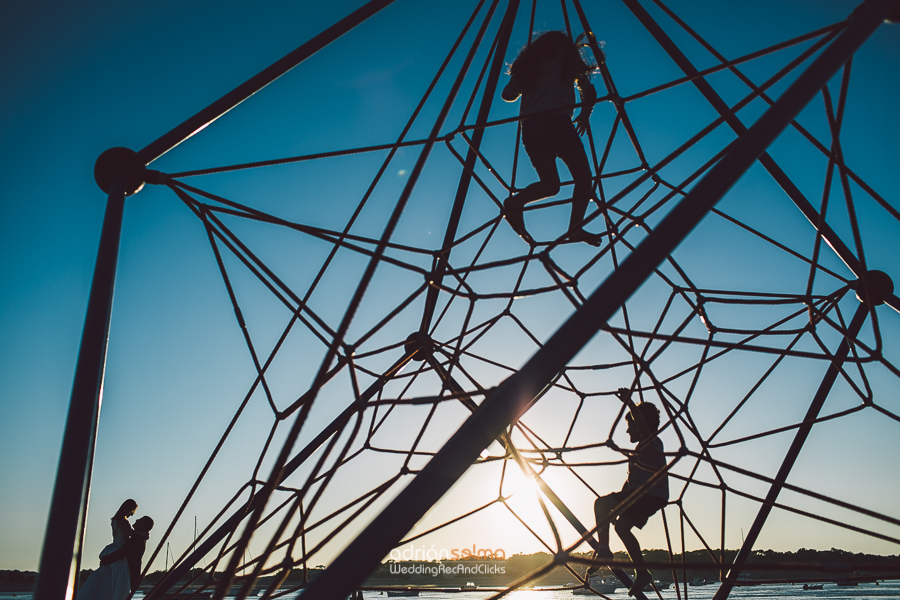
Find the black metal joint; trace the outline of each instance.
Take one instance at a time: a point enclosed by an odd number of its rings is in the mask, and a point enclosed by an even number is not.
[[[146,169],[135,151],[122,147],[114,147],[105,151],[98,157],[94,167],[94,177],[97,184],[104,193],[109,194],[115,181],[120,177],[124,177],[124,190],[126,196],[133,195],[142,189],[146,182]]]
[[[877,306],[885,302],[894,293],[894,285],[890,276],[885,272],[878,270],[869,270],[856,281],[854,287],[856,291],[856,296],[859,301],[866,303],[870,306]]]
[[[144,169],[144,177],[145,183],[153,185],[167,185],[172,181],[168,174],[160,171],[149,169]]]
[[[408,336],[404,343],[404,347],[407,354],[411,356],[413,360],[422,361],[426,359],[426,356],[432,353],[434,344],[430,337],[427,334],[417,331]]]

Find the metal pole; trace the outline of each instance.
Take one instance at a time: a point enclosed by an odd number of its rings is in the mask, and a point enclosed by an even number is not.
[[[713,167],[644,240],[520,370],[503,382],[419,473],[382,512],[311,584],[304,594],[305,600],[343,599],[352,592],[402,538],[450,488],[488,445],[523,414],[539,394],[666,258],[850,57],[883,20],[889,9],[885,1],[874,1],[865,6],[842,34],[829,45],[749,130],[733,146],[727,155]]]
[[[727,576],[714,596],[714,600],[724,600],[728,596],[753,548],[759,535],[786,480],[795,463],[804,444],[834,384],[851,349],[851,340],[856,338],[869,313],[870,305],[864,302],[859,306],[837,351],[817,391],[788,451],[769,491],[757,515]]]
[[[206,127],[232,109],[283,75],[308,58],[393,2],[395,0],[372,0],[308,41],[194,115],[138,152],[140,158],[143,164],[147,165]]]
[[[122,174],[114,178],[110,187],[84,325],[58,467],[44,539],[34,600],[67,600],[72,597],[77,579],[89,492],[88,485],[90,477],[102,396],[111,311],[124,208],[126,176]]]

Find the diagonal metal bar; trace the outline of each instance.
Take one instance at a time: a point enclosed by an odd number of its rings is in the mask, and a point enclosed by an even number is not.
[[[775,477],[772,485],[725,579],[713,599],[724,600],[728,596],[752,551],[758,537],[791,471],[834,384],[851,349],[851,340],[857,337],[871,309],[867,303],[861,303],[858,308],[838,349],[812,401],[803,421],[796,434]]]
[[[746,126],[712,87],[685,55],[637,0],[622,0],[626,5],[697,88],[715,110],[719,113],[738,136],[742,135],[746,130]],[[861,277],[866,270],[854,253],[822,218],[818,212],[790,178],[768,153],[764,152],[759,158],[760,163],[769,173],[814,227],[819,230],[822,237],[856,277]]]
[[[144,165],[148,165],[228,112],[320,50],[339,38],[393,2],[395,0],[372,0],[361,7],[266,68],[139,151],[138,156]]]
[[[886,0],[874,0],[865,4],[845,30],[823,51],[752,127],[735,142],[730,150],[663,219],[658,226],[563,324],[520,370],[503,382],[419,473],[305,591],[304,600],[342,599],[358,588],[364,579],[402,538],[450,488],[493,440],[526,412],[537,396],[617,311],[703,218],[883,21],[890,7]]]
[[[889,306],[894,310],[900,313],[900,298],[895,294],[890,294],[888,298],[885,300],[885,304]]]

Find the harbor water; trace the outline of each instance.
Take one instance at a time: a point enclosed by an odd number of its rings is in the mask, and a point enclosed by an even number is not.
[[[735,600],[765,599],[780,600],[866,600],[874,599],[889,600],[900,600],[900,581],[890,581],[877,583],[862,583],[856,586],[845,587],[830,583],[824,583],[822,590],[804,590],[802,585],[797,584],[793,585],[785,584],[736,587],[728,597]],[[513,600],[590,600],[591,596],[573,594],[572,590],[540,590],[522,589],[510,593],[504,597]],[[495,594],[475,590],[449,594],[442,592],[419,591],[418,600],[486,600]],[[679,590],[681,600],[711,600],[719,585],[709,584],[701,586],[688,586],[686,595],[683,586]],[[0,600],[33,600],[32,593],[0,593]],[[387,600],[387,593],[364,591],[364,600]],[[630,598],[622,587],[607,596],[613,600],[625,600]],[[662,600],[675,600],[680,597],[674,588],[661,591]],[[285,600],[295,600],[296,593],[279,597]],[[647,596],[649,600],[658,597],[651,591]],[[144,596],[138,592],[133,599],[142,600]],[[602,596],[596,596],[597,600],[602,600]]]

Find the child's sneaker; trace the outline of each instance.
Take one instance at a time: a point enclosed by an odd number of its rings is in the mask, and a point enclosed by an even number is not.
[[[596,547],[591,560],[596,560],[600,558],[612,559],[614,556],[609,547],[607,546]],[[602,565],[590,565],[586,571],[585,575],[586,579],[590,577],[598,571]]]
[[[638,592],[642,591],[652,581],[652,577],[649,571],[644,569],[636,571],[634,580],[628,594],[633,597]]]
[[[584,242],[598,247],[602,244],[603,238],[602,234],[592,234],[580,228],[570,229],[566,235],[569,240],[575,242]]]
[[[514,231],[524,240],[530,244],[533,244],[533,239],[525,228],[523,216],[523,211],[522,207],[515,206],[511,197],[504,201],[503,215]]]

